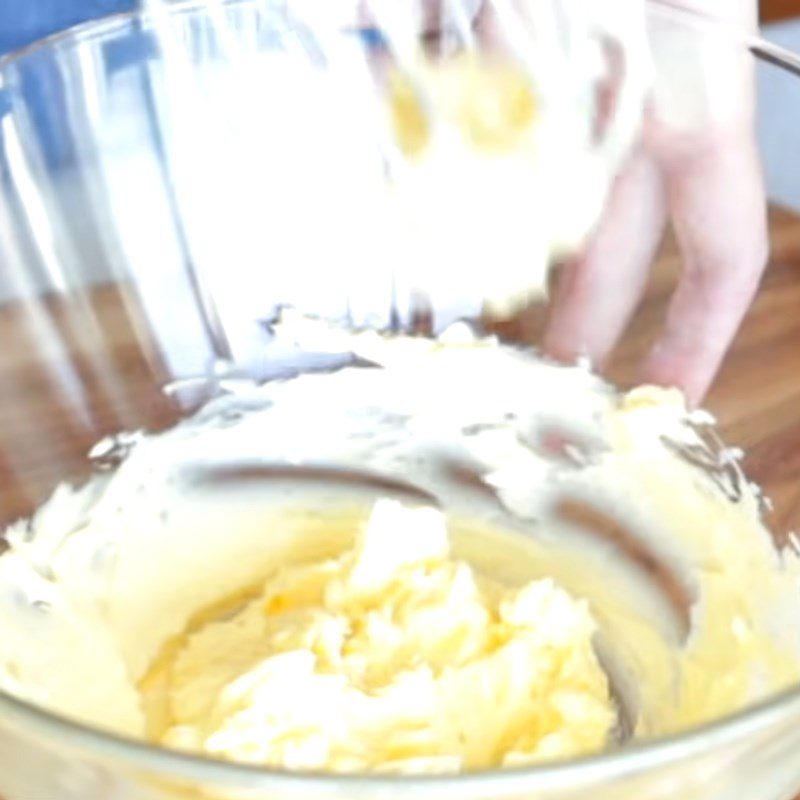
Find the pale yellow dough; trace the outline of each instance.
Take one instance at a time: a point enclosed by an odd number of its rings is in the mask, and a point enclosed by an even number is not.
[[[378,501],[370,520],[353,547],[339,557],[288,567],[267,579],[262,595],[230,617],[204,625],[184,642],[168,669],[168,711],[173,723],[162,736],[164,744],[233,760],[296,769],[439,773],[508,765],[521,765],[597,751],[607,743],[616,718],[607,680],[591,645],[595,627],[586,602],[577,600],[545,578],[511,590],[479,577],[469,565],[452,557],[443,515],[433,508],[408,508],[393,500]]]
[[[622,395],[586,369],[556,365],[454,325],[435,340],[354,332],[286,314],[275,327],[277,343],[315,354],[353,354],[372,367],[354,366],[236,390],[169,431],[100,443],[95,454],[122,443],[128,453],[118,469],[99,473],[79,490],[63,485],[33,516],[6,531],[9,548],[0,558],[0,689],[35,705],[99,728],[224,758],[307,769],[438,772],[560,759],[619,743],[671,736],[739,711],[800,683],[800,559],[795,545],[777,546],[761,519],[761,495],[738,468],[738,452],[717,446],[709,415],[687,410],[679,393],[647,386]]]

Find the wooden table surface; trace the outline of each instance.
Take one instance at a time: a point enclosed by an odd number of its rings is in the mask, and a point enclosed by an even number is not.
[[[0,523],[16,517],[43,499],[63,475],[81,475],[89,447],[103,434],[137,427],[160,428],[175,420],[175,410],[158,389],[169,377],[160,360],[157,343],[132,291],[121,286],[104,286],[83,292],[69,306],[53,297],[0,307]],[[747,449],[746,468],[776,503],[771,525],[781,532],[800,526],[800,218],[780,209],[771,209],[772,258],[760,293],[708,399],[708,406],[718,416],[726,442]],[[665,241],[645,299],[610,366],[609,375],[626,384],[634,381],[638,362],[658,330],[679,269],[679,258],[673,243]],[[537,342],[545,312],[535,308],[505,329],[513,336]]]
[[[760,9],[760,18],[762,22],[772,22],[800,16],[800,0],[761,0],[759,4]]]

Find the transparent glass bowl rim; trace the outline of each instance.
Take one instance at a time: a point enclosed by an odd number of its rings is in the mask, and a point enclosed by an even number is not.
[[[800,716],[800,684],[741,711],[683,733],[632,744],[618,750],[541,766],[490,770],[443,776],[391,776],[293,772],[230,762],[170,750],[142,741],[106,732],[50,712],[0,691],[0,718],[16,724],[17,730],[38,739],[54,742],[77,753],[90,754],[130,768],[197,782],[209,781],[220,788],[282,790],[294,796],[305,791],[325,791],[335,784],[337,797],[345,789],[354,798],[389,793],[404,797],[428,790],[441,799],[463,800],[489,792],[507,796],[521,792],[589,788],[603,782],[634,775],[705,754]],[[713,19],[686,10],[672,0],[647,0],[648,15],[693,27],[710,27],[731,35],[758,58],[800,76],[800,56],[758,37],[733,28],[727,30]],[[145,8],[89,20],[0,57],[0,90],[3,86],[4,69],[40,50],[68,48],[90,40],[109,38],[138,19],[146,22],[149,15]],[[204,8],[205,0],[171,0],[169,13],[187,13]],[[249,5],[259,0],[221,0],[227,5]]]

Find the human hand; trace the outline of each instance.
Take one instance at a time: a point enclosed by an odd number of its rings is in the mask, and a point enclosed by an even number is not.
[[[743,47],[700,27],[692,33],[683,27],[657,24],[652,43],[659,75],[652,104],[647,113],[643,139],[614,186],[602,219],[583,254],[564,268],[545,340],[545,350],[562,360],[584,355],[601,365],[622,334],[644,290],[652,260],[668,219],[672,221],[683,258],[683,274],[669,308],[665,326],[642,367],[642,381],[681,387],[692,404],[701,402],[755,294],[766,261],[767,235],[764,192],[753,126],[753,93],[750,57]],[[748,30],[756,24],[755,0],[728,0],[723,6],[713,0],[682,0],[681,5]]]
[[[753,122],[753,67],[751,55],[730,29],[748,33],[757,25],[756,0],[639,0],[650,7],[651,41],[657,76],[651,101],[646,111],[641,140],[629,157],[610,194],[602,217],[581,255],[564,267],[544,343],[546,352],[565,361],[584,355],[600,367],[623,333],[643,293],[654,256],[668,221],[673,225],[683,257],[683,274],[669,307],[665,327],[641,367],[640,381],[681,387],[692,405],[701,402],[755,294],[766,262],[767,244],[766,205]],[[488,0],[460,0],[483,45],[490,47],[508,32],[494,25],[494,4]],[[435,33],[442,14],[449,6],[441,0],[422,0],[422,24],[427,32]],[[671,5],[723,24],[693,26],[690,18],[659,16],[657,6]],[[510,0],[523,10],[527,0]]]

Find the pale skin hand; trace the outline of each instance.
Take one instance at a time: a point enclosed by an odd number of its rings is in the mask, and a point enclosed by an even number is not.
[[[652,104],[646,112],[642,139],[615,183],[603,217],[581,256],[563,268],[545,339],[545,351],[566,362],[585,355],[600,367],[621,337],[642,295],[655,252],[668,222],[672,222],[681,250],[684,271],[671,302],[662,332],[641,367],[640,381],[682,388],[691,404],[701,403],[756,292],[767,258],[766,204],[753,123],[753,74],[749,56],[741,45],[700,28],[678,26],[678,45],[655,41],[658,78]],[[726,26],[746,32],[757,25],[757,0],[671,0],[672,4],[721,21]],[[481,0],[462,0],[468,14],[476,21],[479,37],[490,45],[495,38],[488,4]],[[442,0],[423,0],[426,28],[435,30]],[[676,68],[694,59],[694,67],[684,71],[682,86],[673,81]]]
[[[664,329],[642,367],[641,380],[682,388],[691,403],[698,404],[706,393],[756,291],[766,262],[767,240],[764,193],[752,121],[752,90],[748,66],[741,51],[710,52],[721,46],[702,33],[693,43],[721,67],[716,75],[707,75],[708,106],[700,126],[676,126],[669,110],[655,107],[648,112],[643,140],[614,187],[603,219],[583,255],[565,268],[545,339],[545,348],[556,357],[567,360],[584,354],[600,365],[616,344],[641,297],[653,256],[668,218],[673,224],[683,256],[683,274],[670,305]],[[684,0],[683,5],[746,27],[755,24],[756,4],[753,0]],[[723,67],[726,57],[736,63]]]

